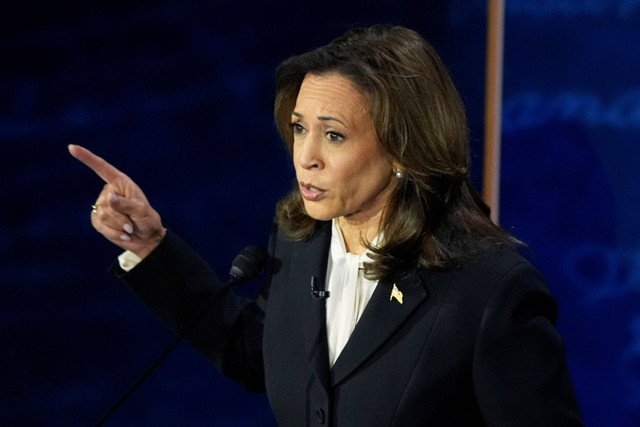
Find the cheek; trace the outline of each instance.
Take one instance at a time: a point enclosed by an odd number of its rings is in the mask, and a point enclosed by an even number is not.
[[[294,152],[292,153],[292,157],[291,159],[294,169],[297,176],[299,169],[299,160],[296,154],[295,149]]]
[[[339,169],[341,173],[335,175],[336,181],[340,188],[342,197],[346,199],[352,199],[368,197],[370,193],[380,186],[383,175],[383,171],[386,170],[382,164],[376,164],[367,159],[363,159],[356,162],[352,162],[343,166]]]
[[[353,160],[348,164],[344,165],[345,172],[354,179],[366,182],[379,180],[387,171],[391,169],[390,163],[385,160],[382,156],[371,155],[367,156],[360,156]]]

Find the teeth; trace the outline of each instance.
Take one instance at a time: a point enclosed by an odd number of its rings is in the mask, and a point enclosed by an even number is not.
[[[313,192],[321,192],[325,190],[323,190],[319,188],[306,183],[301,183],[301,185],[306,191]]]

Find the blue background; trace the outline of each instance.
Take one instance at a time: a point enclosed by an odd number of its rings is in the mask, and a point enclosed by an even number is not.
[[[170,1],[46,2],[27,1],[4,7],[0,18],[0,137],[2,164],[0,171],[0,425],[91,425],[96,423],[173,339],[173,335],[105,270],[120,251],[95,233],[89,223],[90,206],[103,185],[98,178],[67,154],[67,143],[82,144],[108,159],[139,183],[167,225],[179,233],[224,276],[235,253],[248,244],[265,244],[276,201],[290,189],[294,171],[272,123],[273,71],[282,59],[325,43],[355,25],[397,23],[417,30],[435,46],[450,70],[467,106],[472,134],[475,181],[480,183],[482,154],[486,3],[482,1],[314,2]],[[640,54],[640,2],[628,0],[509,0],[506,11],[501,225],[529,244],[528,255],[544,274],[560,304],[559,328],[564,337],[570,365],[587,426],[640,425],[640,190]],[[248,394],[221,375],[205,359],[183,343],[112,418],[111,425],[275,425],[264,394]],[[248,285],[239,291],[251,295],[256,285]]]

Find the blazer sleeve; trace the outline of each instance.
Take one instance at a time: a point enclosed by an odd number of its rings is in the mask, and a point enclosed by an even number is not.
[[[205,261],[172,231],[168,231],[160,245],[130,272],[124,272],[116,262],[111,268],[111,272],[121,279],[130,290],[155,314],[177,334],[183,334],[210,305],[212,300],[223,287],[216,274]],[[237,296],[232,292],[227,292],[186,338],[187,342],[211,361],[227,376],[240,383],[249,391],[264,391],[264,372],[262,354],[262,336],[264,313],[263,308],[258,302]],[[264,290],[260,295],[267,295]]]
[[[581,426],[582,422],[567,364],[562,340],[555,327],[557,307],[540,273],[526,261],[509,268],[493,290],[486,303],[474,349],[473,378],[477,401],[487,425],[492,426]]]

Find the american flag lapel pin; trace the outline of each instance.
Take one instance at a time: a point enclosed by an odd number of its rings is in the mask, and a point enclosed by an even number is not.
[[[403,304],[403,295],[401,291],[398,288],[394,282],[393,288],[391,292],[390,298],[390,302],[394,297],[400,304]]]

